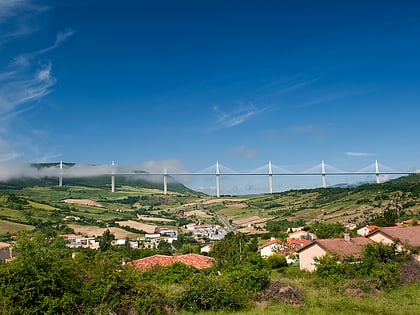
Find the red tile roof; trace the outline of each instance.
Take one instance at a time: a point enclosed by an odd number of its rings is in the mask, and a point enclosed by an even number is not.
[[[214,262],[214,258],[197,254],[187,254],[183,255],[170,256],[162,255],[156,255],[133,261],[130,264],[134,265],[135,269],[138,269],[144,271],[152,268],[158,266],[168,266],[173,264],[177,262],[181,262],[187,266],[191,266],[200,269],[204,269],[211,268]]]
[[[350,239],[350,241],[345,241],[344,238],[322,239],[317,240],[313,242],[309,245],[298,250],[300,252],[316,244],[317,244],[327,252],[331,254],[339,256],[339,260],[343,260],[351,257],[360,258],[363,252],[364,247],[369,243],[374,243],[373,241],[367,238],[363,237],[355,237]]]
[[[287,246],[291,248],[297,249],[300,248],[305,247],[312,243],[312,241],[311,240],[303,239],[292,238],[288,238],[287,241]]]
[[[391,239],[398,239],[400,244],[408,243],[410,245],[416,247],[420,247],[420,226],[410,226],[406,227],[402,226],[393,226],[391,227],[385,227],[368,234],[367,238],[378,233],[383,233]]]
[[[283,241],[276,239],[272,239],[274,240],[271,240],[263,244],[258,247],[258,251],[259,251],[264,248],[266,247],[274,244],[285,245],[285,243],[281,242]]]

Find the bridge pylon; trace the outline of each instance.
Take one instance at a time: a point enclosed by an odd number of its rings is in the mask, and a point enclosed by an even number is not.
[[[115,161],[112,161],[111,166],[112,164],[112,168],[111,183],[111,192],[115,192],[115,174],[114,176],[115,170]]]
[[[272,176],[273,178],[272,165],[270,160],[268,165],[269,179],[269,190],[270,194],[273,194],[273,181]]]
[[[217,160],[216,165],[216,196],[219,197],[220,197],[220,176],[219,163]]]
[[[327,187],[326,174],[325,169],[325,165],[324,160],[322,160],[321,165],[322,182],[322,187],[325,188]]]
[[[167,195],[167,177],[168,177],[167,173],[167,169],[165,167],[164,169],[163,181],[164,187],[164,195]]]

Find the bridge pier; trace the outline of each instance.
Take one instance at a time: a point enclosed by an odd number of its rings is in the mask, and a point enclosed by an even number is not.
[[[219,163],[217,160],[216,165],[216,196],[219,197],[220,197],[220,176]]]
[[[379,165],[377,160],[375,160],[375,169],[376,183],[379,184],[380,184],[379,169]]]
[[[322,187],[325,188],[327,187],[326,175],[325,168],[324,160],[323,159],[321,165],[322,181]]]
[[[270,194],[273,194],[273,188],[272,169],[271,161],[270,160],[268,165],[269,169],[269,190]]]
[[[164,191],[164,195],[167,195],[167,171],[165,167],[164,172],[163,179]]]
[[[63,183],[63,163],[61,160],[59,166],[60,170],[59,177],[59,181],[58,186],[61,187],[62,187]]]
[[[111,192],[115,192],[115,175],[112,175],[111,178]],[[114,168],[115,164],[114,160],[113,162],[112,160],[112,174],[116,173],[115,172]]]

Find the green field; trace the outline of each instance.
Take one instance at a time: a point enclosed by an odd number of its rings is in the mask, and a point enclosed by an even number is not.
[[[31,230],[35,228],[33,226],[16,223],[8,221],[0,220],[0,235],[3,235],[9,233],[9,234],[13,234],[19,231],[26,230]]]

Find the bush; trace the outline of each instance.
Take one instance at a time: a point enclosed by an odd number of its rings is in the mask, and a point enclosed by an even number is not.
[[[198,274],[193,277],[184,290],[177,299],[177,305],[184,310],[192,312],[205,311],[232,311],[242,309],[246,307],[249,300],[244,297],[244,291],[240,289],[237,285],[233,285],[227,278],[214,275],[210,275],[206,276],[202,274]]]
[[[277,269],[283,267],[287,267],[287,261],[285,256],[281,254],[274,254],[266,258],[267,261],[270,265],[272,269]]]
[[[318,259],[318,263],[316,271],[317,275],[324,279],[328,280],[335,284],[343,280],[345,275],[344,265],[338,262],[338,257],[331,255],[326,255]]]
[[[270,271],[266,269],[260,269],[257,265],[245,264],[243,265],[239,265],[228,269],[221,275],[224,277],[231,283],[239,287],[240,289],[245,291],[244,294],[248,292],[257,292],[266,287],[269,282]]]

